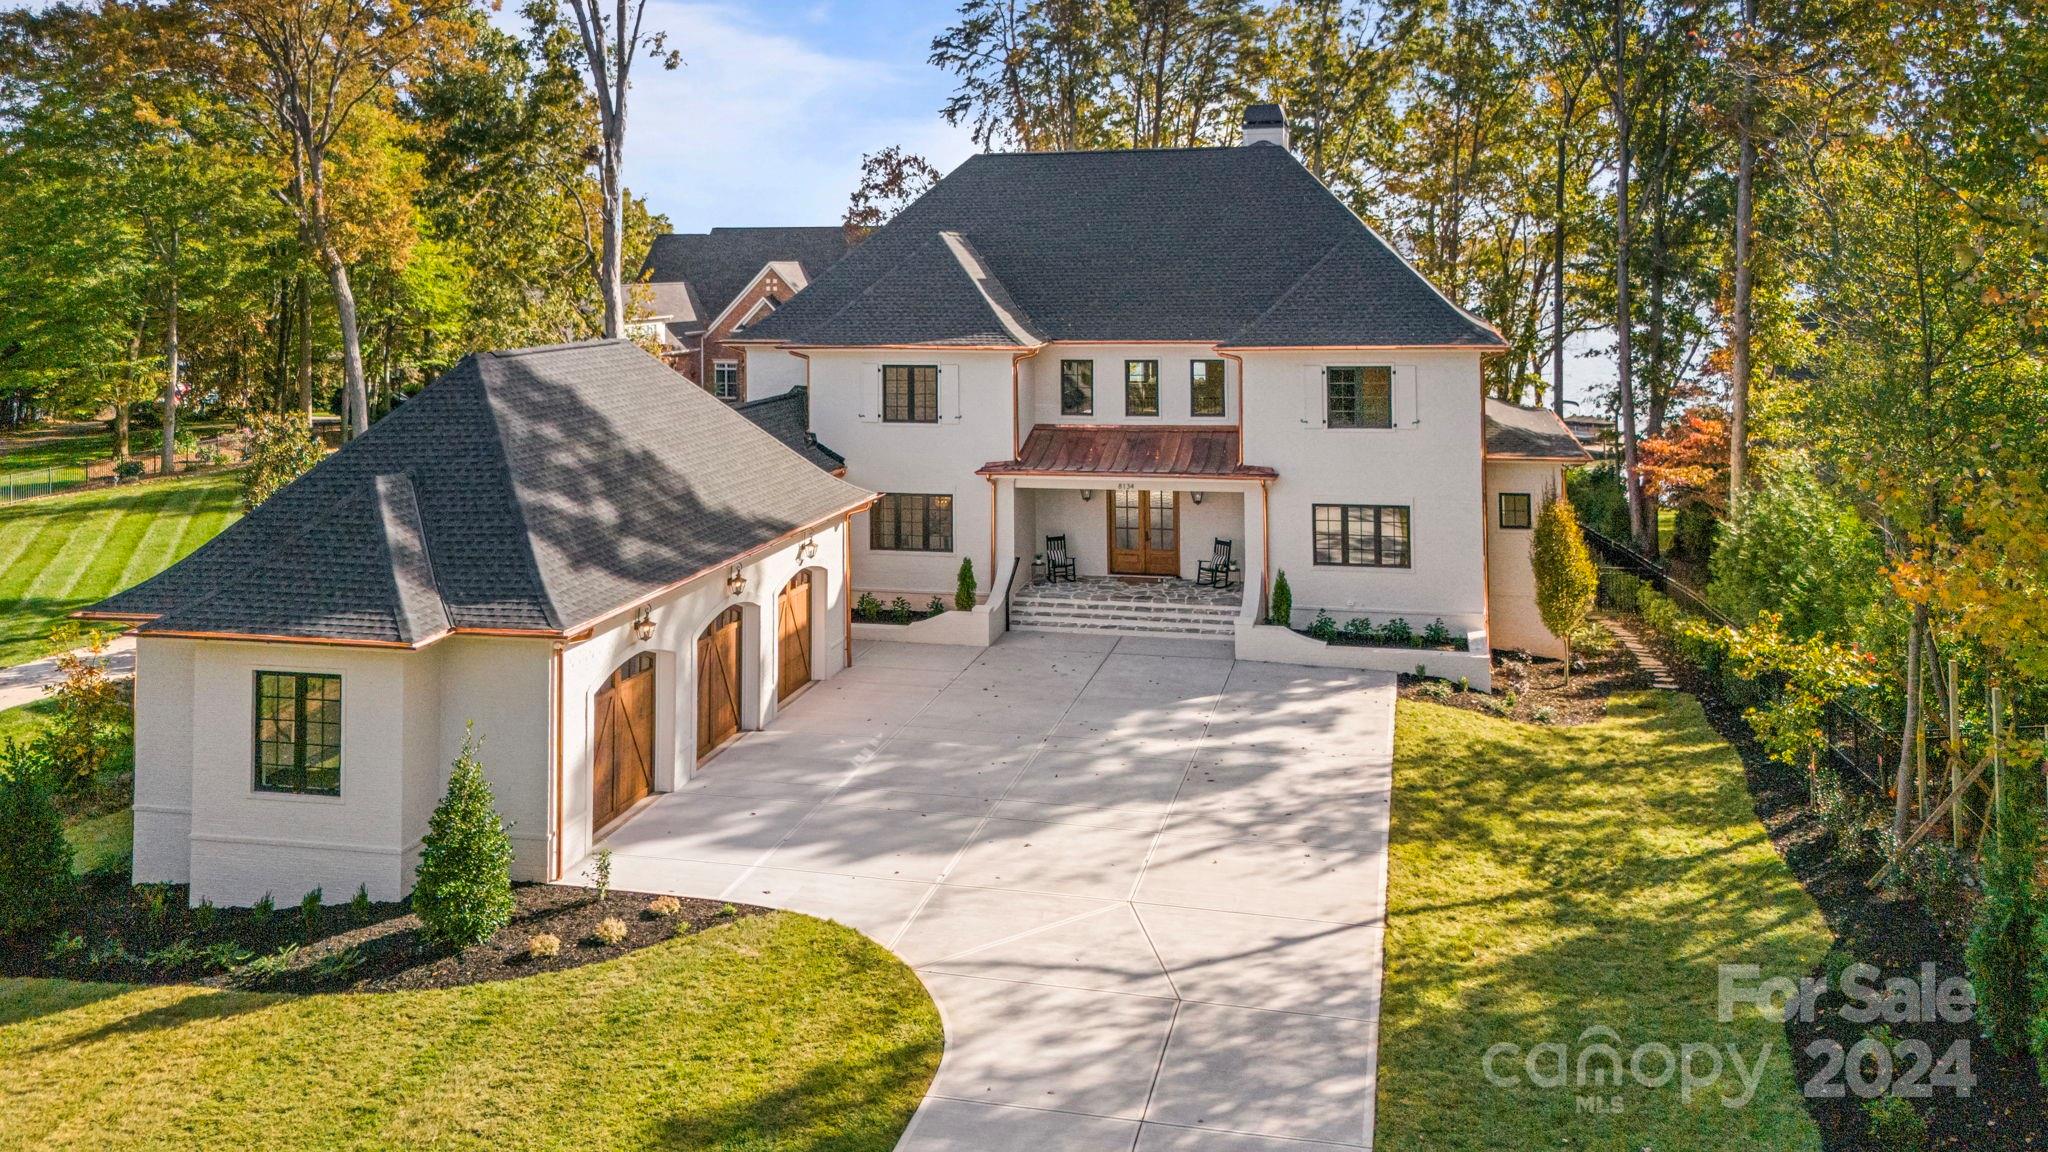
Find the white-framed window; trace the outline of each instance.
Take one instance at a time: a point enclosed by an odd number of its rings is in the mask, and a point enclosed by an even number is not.
[[[718,360],[713,362],[713,392],[719,398],[725,400],[737,400],[739,387],[739,364],[737,360]]]

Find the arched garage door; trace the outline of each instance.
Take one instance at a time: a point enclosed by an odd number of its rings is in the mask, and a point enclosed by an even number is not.
[[[700,636],[697,647],[698,715],[697,752],[701,758],[738,733],[740,728],[740,645],[742,612],[735,606],[715,617]]]
[[[595,706],[596,733],[593,772],[593,831],[600,829],[652,791],[653,777],[655,660],[652,654],[639,654],[618,666],[598,691]]]
[[[809,570],[798,572],[782,590],[778,599],[778,650],[779,654],[778,701],[787,700],[812,680],[812,576]]]

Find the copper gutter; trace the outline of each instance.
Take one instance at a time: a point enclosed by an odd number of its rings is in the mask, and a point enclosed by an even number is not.
[[[1219,355],[1236,363],[1239,381],[1239,400],[1236,426],[1238,431],[1237,446],[1237,463],[1241,468],[1244,464],[1244,420],[1247,392],[1245,377],[1245,364],[1242,356],[1225,350],[1219,346],[1214,349]]]

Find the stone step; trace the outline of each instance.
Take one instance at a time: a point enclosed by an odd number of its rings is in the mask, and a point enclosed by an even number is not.
[[[1231,623],[1238,617],[1236,610],[1217,611],[1188,608],[1155,608],[1139,611],[1093,606],[1086,607],[1066,604],[1052,604],[1019,601],[1012,604],[1012,612],[1035,613],[1086,619],[1116,619],[1218,623]]]
[[[1044,596],[1021,596],[1014,597],[1012,603],[1018,607],[1031,607],[1079,614],[1152,616],[1157,615],[1185,615],[1206,617],[1233,618],[1239,614],[1241,606],[1194,603],[1105,601]]]
[[[1189,635],[1227,637],[1235,634],[1234,618],[1227,617],[1164,617],[1156,615],[1130,616],[1107,614],[1075,614],[1034,610],[1019,605],[1013,607],[1010,618],[1012,628],[1022,630],[1055,631],[1108,631],[1166,635]]]

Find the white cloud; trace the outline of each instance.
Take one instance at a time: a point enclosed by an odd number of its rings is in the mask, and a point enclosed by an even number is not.
[[[858,176],[860,155],[894,144],[919,152],[947,171],[974,151],[965,131],[948,127],[936,113],[932,69],[923,61],[923,45],[906,43],[884,60],[837,54],[766,24],[739,6],[655,1],[647,8],[646,27],[665,29],[686,63],[674,73],[639,64],[629,106],[626,173],[628,184],[679,230],[698,231],[716,225],[821,224],[837,222]]]

